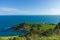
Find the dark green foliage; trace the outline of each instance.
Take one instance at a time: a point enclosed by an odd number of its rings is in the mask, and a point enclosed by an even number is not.
[[[60,22],[59,21],[58,26],[60,26]]]
[[[56,25],[55,29],[60,29],[60,22]]]
[[[8,39],[11,40],[11,38]]]
[[[15,36],[13,39],[14,40],[16,40]]]
[[[53,34],[53,29],[48,29],[50,30],[47,30],[42,33],[40,34],[44,36],[49,36]]]

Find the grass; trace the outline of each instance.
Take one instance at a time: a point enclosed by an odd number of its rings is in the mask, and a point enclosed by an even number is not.
[[[44,30],[53,29],[54,29],[56,25],[55,25],[43,24],[42,26]]]
[[[38,37],[37,36],[37,35],[33,36],[28,38],[31,40],[60,40],[60,36],[54,35],[46,37],[40,37],[42,38]],[[14,40],[26,40],[26,38],[24,37],[13,36],[9,37],[0,37],[0,40],[9,40],[11,37],[11,40],[13,40],[14,37],[17,38]]]

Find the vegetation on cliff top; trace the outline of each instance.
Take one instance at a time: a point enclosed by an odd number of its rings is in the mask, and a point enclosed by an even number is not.
[[[16,40],[20,39],[18,40],[22,40],[22,38],[25,40],[45,40],[42,38],[46,38],[46,40],[47,40],[49,36],[50,37],[52,38],[53,36],[58,37],[59,37],[57,40],[60,38],[59,35],[60,37],[60,22],[57,24],[53,24],[41,23],[33,23],[23,22],[25,23],[21,23],[13,26],[12,28],[14,31],[21,30],[21,29],[27,32],[26,34],[20,35],[16,38],[19,38]],[[15,40],[15,39],[14,38],[14,40]]]

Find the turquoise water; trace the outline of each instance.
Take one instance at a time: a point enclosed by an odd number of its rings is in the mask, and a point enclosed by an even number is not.
[[[37,22],[48,23],[52,23],[56,24],[56,23],[60,22],[60,16],[55,15],[54,17],[54,15],[50,16],[44,15],[37,15],[39,16],[35,15],[36,16],[32,15],[27,15],[29,16],[25,15],[27,16],[23,15],[19,15],[21,16],[17,15],[13,16],[14,15],[10,16],[12,15],[8,16],[0,16],[0,36],[7,36],[14,35],[18,35],[25,34],[25,32],[21,31],[14,31],[10,30],[5,32],[2,32],[2,30],[5,30],[11,27],[16,24],[18,24],[24,22],[36,23]]]

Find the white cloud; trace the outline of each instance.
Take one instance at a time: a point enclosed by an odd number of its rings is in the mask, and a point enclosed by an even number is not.
[[[60,9],[46,9],[40,10],[42,9],[38,10],[23,10],[12,8],[8,8],[0,7],[0,16],[1,14],[2,16],[1,12],[4,13],[6,13],[2,15],[8,15],[7,14],[10,15],[11,14],[12,15],[16,15],[14,14],[19,15],[60,15]]]
[[[0,12],[4,12],[15,13],[30,13],[30,12],[25,10],[21,10],[13,8],[8,8],[0,7]]]
[[[60,9],[46,9],[42,10],[35,11],[32,13],[36,13],[42,15],[60,15]]]

